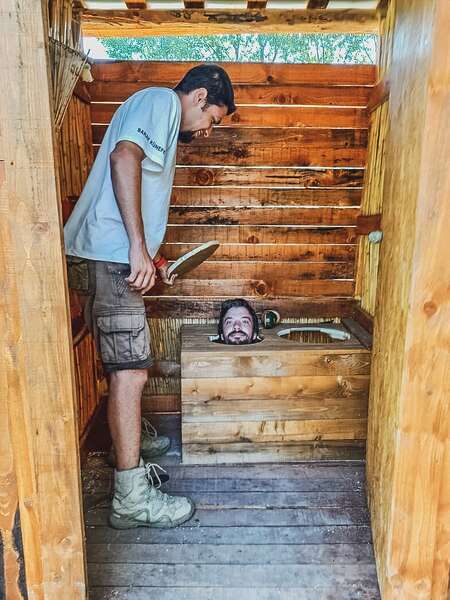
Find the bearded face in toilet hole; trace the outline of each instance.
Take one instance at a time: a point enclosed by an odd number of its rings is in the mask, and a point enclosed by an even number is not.
[[[257,316],[254,310],[246,300],[242,299],[226,300],[222,305],[219,320],[218,330],[219,338],[222,343],[238,345],[245,344],[249,344],[259,340],[258,336],[259,332],[259,325]]]

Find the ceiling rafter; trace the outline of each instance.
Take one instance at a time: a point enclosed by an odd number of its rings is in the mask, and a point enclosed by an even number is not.
[[[205,8],[205,4],[204,0],[184,0],[184,5],[185,9],[203,9]]]
[[[209,35],[251,33],[376,33],[380,30],[378,16],[375,10],[282,10],[268,9],[264,11],[232,10],[225,11],[213,10],[181,10],[176,11],[150,10],[91,10],[83,11],[82,22],[84,35],[96,37],[144,37],[154,35],[204,35],[207,31]]]
[[[264,10],[265,9],[267,4],[267,0],[248,0],[247,7],[249,10],[256,9]]]
[[[145,9],[147,8],[147,4],[146,0],[125,0],[125,3],[128,9],[136,10]]]
[[[307,5],[307,9],[309,10],[314,9],[326,9],[329,3],[329,0],[309,0]]]

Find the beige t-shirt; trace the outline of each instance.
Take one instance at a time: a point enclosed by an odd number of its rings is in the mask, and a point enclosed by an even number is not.
[[[145,154],[142,164],[142,187],[141,204],[146,244],[150,256],[154,257],[163,240],[165,234],[176,162],[176,151],[181,115],[181,106],[177,93],[167,88],[148,88],[133,95],[116,111],[108,128],[82,193],[64,229],[66,254],[95,260],[128,263],[129,240],[113,191],[110,166],[110,155],[119,141],[128,140],[140,146]]]

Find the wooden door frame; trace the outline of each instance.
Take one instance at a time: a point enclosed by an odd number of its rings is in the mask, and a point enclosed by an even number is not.
[[[2,242],[0,249],[1,302],[4,316],[0,336],[0,366],[2,415],[7,414],[12,451],[13,474],[16,479],[28,597],[35,599],[84,599],[87,595],[75,385],[69,309],[62,234],[61,208],[55,159],[47,26],[47,2],[30,0],[3,0],[0,10],[0,31],[2,98],[0,105],[0,231]]]

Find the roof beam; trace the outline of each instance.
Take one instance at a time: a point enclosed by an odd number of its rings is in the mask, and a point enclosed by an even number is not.
[[[376,11],[364,10],[294,10],[286,11],[280,10],[252,11],[232,10],[223,11],[213,10],[184,10],[172,11],[150,10],[85,10],[82,16],[83,34],[96,37],[143,37],[155,35],[203,35],[247,33],[363,33],[378,32],[378,19]]]
[[[146,9],[147,5],[146,0],[128,0],[130,1],[125,0],[125,3],[128,9]]]
[[[328,5],[329,1],[330,0],[309,0],[307,5],[307,9],[309,10],[314,9],[326,9]]]
[[[204,9],[204,0],[184,0],[184,3],[185,9]]]
[[[263,10],[265,9],[267,4],[267,0],[248,0],[247,7],[249,10],[254,9],[258,9]]]

